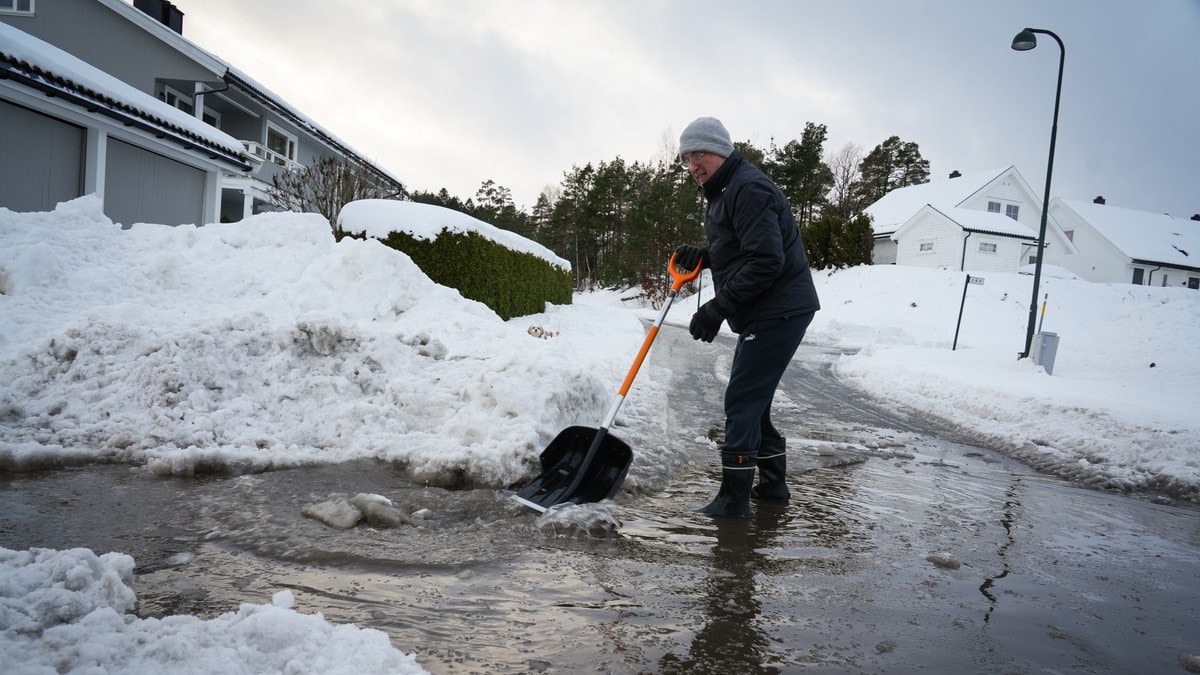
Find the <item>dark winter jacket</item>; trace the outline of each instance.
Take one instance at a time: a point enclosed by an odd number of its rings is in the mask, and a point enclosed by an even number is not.
[[[717,301],[728,314],[727,320],[731,329],[738,334],[753,321],[807,314],[819,310],[819,303],[803,242],[784,194],[766,175],[735,151],[701,188],[708,203],[704,224],[708,245],[709,264],[714,280]]]

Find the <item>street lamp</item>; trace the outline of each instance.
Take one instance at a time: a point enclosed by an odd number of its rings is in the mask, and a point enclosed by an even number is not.
[[[1038,242],[1038,254],[1035,264],[1032,298],[1030,304],[1026,339],[1024,349],[1018,358],[1027,358],[1030,354],[1035,325],[1038,296],[1044,253],[1051,185],[1062,83],[1063,67],[1065,60],[1065,48],[1060,38],[1052,31],[1027,27],[1014,37],[1011,47],[1017,51],[1027,51],[1037,47],[1036,33],[1048,35],[1055,40],[1060,48],[1060,58],[1048,163],[1046,174],[1045,187]]]

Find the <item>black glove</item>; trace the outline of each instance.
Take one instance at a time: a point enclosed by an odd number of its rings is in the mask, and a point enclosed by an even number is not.
[[[708,253],[707,249],[697,246],[684,244],[677,247],[675,251],[675,266],[681,270],[690,272],[698,267],[708,267]]]
[[[711,343],[719,331],[722,323],[727,315],[715,298],[700,306],[690,322],[689,329],[693,339],[701,340],[707,343]]]

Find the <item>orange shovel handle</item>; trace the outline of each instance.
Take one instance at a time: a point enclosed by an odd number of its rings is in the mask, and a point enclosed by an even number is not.
[[[671,291],[657,321],[649,330],[639,352],[630,369],[619,391],[619,398],[610,413],[606,423],[610,423],[615,416],[617,408],[626,395],[644,360],[675,298],[683,285],[696,279],[700,274],[702,265],[698,265],[695,269],[685,273],[676,268],[675,263],[676,254],[673,253],[668,265],[668,270],[673,279]]]

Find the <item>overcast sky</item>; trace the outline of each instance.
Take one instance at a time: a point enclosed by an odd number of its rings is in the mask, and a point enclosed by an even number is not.
[[[1104,195],[1111,205],[1189,217],[1200,209],[1200,0],[799,0],[360,0],[173,0],[185,14],[183,35],[242,70],[417,191],[445,188],[465,200],[488,178],[511,189],[517,206],[531,207],[544,186],[557,185],[572,166],[611,160],[650,161],[662,156],[688,122],[701,114],[720,117],[735,137],[762,147],[799,138],[807,121],[828,126],[827,155],[852,142],[867,152],[892,134],[918,144],[935,177],[1016,165],[1039,197],[1044,187],[1059,51],[1047,35],[1029,53],[1010,50],[1011,38],[1025,26],[1053,30],[1067,47],[1052,194],[1076,200]]]

